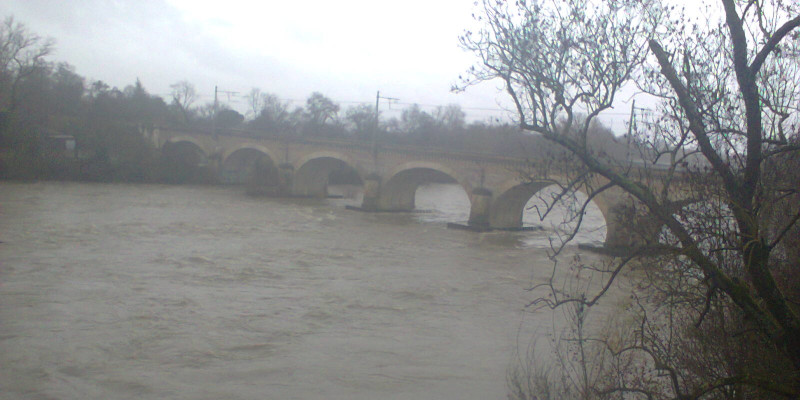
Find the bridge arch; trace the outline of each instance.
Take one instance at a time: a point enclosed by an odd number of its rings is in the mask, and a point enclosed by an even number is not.
[[[383,210],[410,211],[414,209],[417,188],[422,184],[436,182],[449,182],[458,183],[465,191],[469,198],[472,191],[472,187],[464,177],[456,171],[441,164],[430,162],[411,162],[400,165],[391,171],[381,186],[378,207]]]
[[[161,150],[164,156],[176,162],[189,166],[201,166],[208,163],[208,155],[200,142],[189,136],[172,137],[162,145]]]
[[[188,135],[183,135],[172,137],[165,141],[161,146],[162,152],[169,147],[172,147],[178,145],[193,145],[195,149],[207,157],[208,153],[200,141],[193,137]]]
[[[172,183],[186,183],[191,182],[196,183],[213,181],[213,170],[209,168],[209,157],[200,143],[196,139],[189,137],[184,136],[172,138],[161,145],[161,161],[163,164],[163,172],[162,179]]]
[[[274,161],[276,158],[269,149],[263,146],[254,144],[244,144],[230,149],[223,154],[221,168],[221,179],[223,183],[234,184],[243,184],[247,183],[270,186],[277,186],[279,183],[279,173],[276,165]]]
[[[734,214],[725,200],[717,196],[709,195],[697,197],[682,196],[680,192],[678,198],[672,200],[671,208],[671,216],[680,222],[681,226],[694,240],[697,246],[704,251],[711,252],[728,245],[727,238],[717,232],[729,232],[736,223]],[[679,240],[663,221],[649,212],[642,203],[633,203],[627,204],[619,204],[617,212],[625,218],[620,223],[620,234],[607,244],[611,247],[618,246],[634,246],[657,240],[661,243],[667,243],[673,245],[680,245]]]
[[[364,173],[358,170],[355,163],[348,157],[340,153],[329,151],[319,151],[307,155],[296,162],[293,177],[293,183],[292,194],[296,196],[327,197],[327,188],[332,178],[344,179],[355,184],[363,184]]]
[[[249,149],[256,150],[268,156],[273,163],[279,159],[275,153],[270,149],[265,146],[257,144],[251,143],[245,143],[232,147],[224,151],[222,155],[222,160],[223,164],[235,153],[242,150]]]
[[[490,226],[494,228],[505,229],[512,229],[521,228],[523,224],[523,215],[526,205],[535,194],[546,187],[554,184],[556,182],[549,180],[527,182],[523,182],[519,180],[515,180],[506,183],[497,188],[495,193],[495,197],[490,208]]]
[[[558,184],[556,179],[546,179],[531,181],[524,181],[520,179],[514,179],[503,184],[496,188],[497,194],[492,203],[490,210],[490,227],[504,229],[515,229],[523,227],[523,215],[526,207],[534,196],[541,191]],[[614,204],[608,196],[602,193],[591,199],[591,203],[599,210],[603,220],[602,224],[606,230],[606,238],[612,224],[610,220]],[[578,190],[581,195],[588,197],[588,193]]]

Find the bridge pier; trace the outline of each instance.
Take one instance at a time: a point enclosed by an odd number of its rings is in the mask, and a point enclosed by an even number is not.
[[[280,171],[275,168],[271,161],[264,156],[253,161],[252,165],[243,169],[247,176],[245,182],[247,194],[261,196],[276,196],[281,194],[282,185]]]
[[[489,228],[490,222],[490,212],[492,201],[492,192],[485,188],[476,188],[472,190],[471,196],[471,206],[468,224],[471,227],[481,228],[485,229]]]
[[[606,218],[606,230],[607,232],[604,247],[610,250],[623,250],[633,248],[657,241],[660,230],[663,225],[652,215],[647,211],[636,207],[635,203],[620,202],[609,208]]]
[[[287,163],[283,163],[278,166],[279,174],[279,183],[278,196],[289,196],[293,193],[294,175],[294,169],[293,165]]]
[[[211,180],[216,184],[223,183],[222,178],[222,170],[221,155],[217,153],[212,153],[208,158],[208,162],[206,166],[209,175]]]
[[[381,178],[376,174],[371,174],[364,178],[364,190],[361,209],[367,211],[377,211],[380,195]]]

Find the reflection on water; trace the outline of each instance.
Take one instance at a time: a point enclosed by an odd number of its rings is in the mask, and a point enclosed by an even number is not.
[[[426,184],[417,191],[417,207],[430,213],[363,213],[345,210],[343,204],[360,204],[359,194],[349,189],[351,196],[334,200],[247,198],[240,188],[142,185],[112,185],[60,183],[2,184],[0,191],[0,355],[0,398],[115,399],[165,398],[178,399],[334,399],[505,398],[505,371],[521,338],[534,336],[550,322],[549,316],[522,312],[531,294],[524,290],[548,275],[545,232],[510,232],[476,233],[445,229],[445,222],[466,221],[470,205],[460,186]],[[585,240],[602,240],[596,233]]]

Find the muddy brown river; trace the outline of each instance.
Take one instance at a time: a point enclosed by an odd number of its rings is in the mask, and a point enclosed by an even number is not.
[[[1,182],[0,193],[0,399],[502,399],[506,397],[506,370],[521,342],[527,343],[549,325],[550,315],[524,311],[531,294],[524,289],[545,278],[552,267],[546,255],[548,231],[480,233],[446,229],[446,222],[465,222],[470,208],[465,193],[456,185],[427,185],[417,191],[417,206],[429,213],[363,213],[344,209],[345,204],[358,204],[357,194],[341,199],[272,199],[248,197],[237,187]],[[605,235],[600,211],[594,210],[578,243],[600,243]],[[525,215],[529,224],[539,223],[533,215]]]

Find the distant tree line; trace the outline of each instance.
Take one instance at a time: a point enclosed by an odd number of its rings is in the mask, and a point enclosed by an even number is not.
[[[525,134],[512,125],[498,122],[467,122],[465,112],[457,105],[442,106],[427,112],[417,104],[405,108],[399,118],[377,119],[374,106],[365,104],[342,108],[338,103],[319,92],[311,93],[303,106],[295,107],[277,95],[254,88],[247,94],[248,110],[244,116],[226,104],[200,103],[197,90],[191,82],[182,79],[170,86],[171,92],[168,99],[148,93],[140,80],[119,90],[100,80],[91,81],[76,73],[75,68],[67,63],[49,61],[54,44],[53,40],[40,37],[12,17],[6,17],[0,28],[0,179],[68,179],[146,182],[210,181],[213,177],[184,173],[175,175],[175,165],[145,141],[141,133],[142,128],[157,126],[226,130],[234,130],[256,136],[282,136],[311,137],[445,148],[457,151],[476,152],[515,157],[525,157],[554,147],[535,135]],[[593,135],[598,145],[616,141],[610,130],[598,125]],[[620,153],[625,150],[617,145],[613,151]]]

